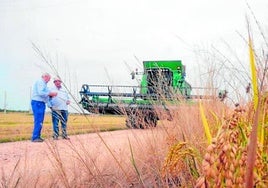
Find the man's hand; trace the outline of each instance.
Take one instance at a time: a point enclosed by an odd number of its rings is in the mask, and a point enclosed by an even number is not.
[[[57,92],[50,92],[49,95],[50,97],[54,97],[57,96]]]

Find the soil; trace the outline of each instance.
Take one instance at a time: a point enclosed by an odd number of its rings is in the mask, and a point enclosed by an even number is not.
[[[73,156],[78,153],[85,150],[85,149],[92,154],[91,159],[95,156],[98,161],[103,160],[104,166],[107,162],[107,158],[112,156],[108,153],[111,151],[117,156],[126,155],[125,151],[129,146],[129,142],[136,142],[138,138],[141,141],[150,130],[124,130],[108,132],[70,136],[70,140],[58,139],[60,140],[47,139],[43,142],[38,143],[38,142],[25,141],[5,143],[0,143],[0,186],[9,187],[14,187],[18,178],[23,177],[20,181],[25,181],[22,185],[31,186],[33,182],[38,182],[38,188],[40,184],[46,187],[45,180],[48,176],[53,176],[53,172],[57,169],[55,161],[59,159],[63,161],[73,160]],[[39,174],[35,180],[33,174]],[[30,178],[32,182],[27,184]],[[42,180],[43,177],[43,182],[40,183],[40,179]]]

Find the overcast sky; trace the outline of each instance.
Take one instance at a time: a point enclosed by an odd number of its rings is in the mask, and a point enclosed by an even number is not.
[[[142,60],[181,60],[187,66],[187,79],[195,86],[199,77],[194,70],[200,70],[200,64],[207,64],[201,61],[197,66],[196,56],[197,51],[206,50],[212,46],[220,49],[224,42],[228,43],[238,54],[247,48],[240,35],[247,38],[247,31],[246,16],[251,17],[246,3],[247,1],[261,26],[267,31],[267,22],[268,0],[204,0],[200,1],[194,0],[131,0],[37,0],[0,0],[0,108],[4,108],[6,103],[8,109],[19,110],[28,110],[30,102],[30,90],[33,83],[44,72],[49,72],[53,75],[51,70],[33,48],[34,43],[46,57],[57,69],[66,84],[70,88],[73,95],[79,97],[78,93],[82,83],[93,84],[124,84],[137,85],[136,81],[131,80],[130,72],[137,68],[142,69]]]

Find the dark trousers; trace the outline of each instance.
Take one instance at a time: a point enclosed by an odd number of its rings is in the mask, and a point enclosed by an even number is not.
[[[53,137],[56,138],[59,136],[59,122],[61,123],[62,135],[63,138],[67,137],[67,127],[68,115],[68,111],[66,110],[52,110],[52,115],[53,131]]]

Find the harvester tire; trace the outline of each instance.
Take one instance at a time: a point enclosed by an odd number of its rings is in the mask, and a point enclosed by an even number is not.
[[[156,114],[153,111],[149,110],[139,109],[141,110],[133,110],[128,113],[126,121],[126,126],[129,128],[139,129],[143,129],[151,127],[156,127],[158,118]]]
[[[146,113],[144,118],[145,124],[146,125],[148,126],[146,127],[156,127],[158,118],[156,114],[153,112],[149,112],[147,113]]]
[[[136,115],[138,114],[129,114],[127,117],[126,122],[126,126],[129,128],[137,129],[142,128],[139,119],[138,121],[138,117]]]

